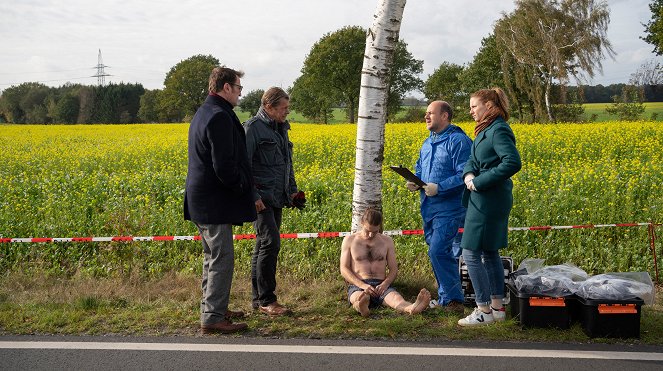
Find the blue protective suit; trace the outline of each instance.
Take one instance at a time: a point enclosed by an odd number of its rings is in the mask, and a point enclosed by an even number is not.
[[[425,191],[420,189],[421,211],[426,242],[429,246],[428,253],[438,286],[438,305],[447,305],[450,301],[463,302],[464,298],[462,292],[457,260],[461,253],[460,245],[462,234],[457,231],[463,226],[466,210],[461,201],[465,186],[462,179],[464,166],[468,159],[471,151],[472,141],[460,127],[451,124],[446,129],[439,133],[432,133],[423,143],[415,168],[415,174],[426,183],[437,183],[439,192],[434,196],[426,196]]]

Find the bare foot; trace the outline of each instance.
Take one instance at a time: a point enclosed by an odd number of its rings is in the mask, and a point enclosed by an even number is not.
[[[409,314],[416,314],[420,313],[425,310],[428,306],[431,296],[430,292],[426,288],[422,288],[419,293],[417,297],[415,302],[406,310]]]
[[[353,308],[358,311],[361,315],[363,317],[368,317],[369,313],[369,308],[370,298],[368,294],[364,292],[361,292],[354,303],[353,304]]]

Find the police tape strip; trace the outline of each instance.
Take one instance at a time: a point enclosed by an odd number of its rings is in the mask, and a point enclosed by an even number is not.
[[[169,241],[200,240],[200,235],[194,236],[147,236],[143,237],[125,236],[103,237],[87,237],[53,238],[46,237],[40,238],[0,238],[0,243],[47,243],[70,242],[135,242],[158,241]],[[626,223],[604,224],[570,225],[572,226],[543,226],[521,227],[509,227],[509,231],[535,231],[550,230],[603,228],[612,227],[660,226],[661,224],[651,223]],[[282,239],[328,238],[336,238],[351,235],[351,232],[315,232],[311,233],[285,233],[280,235]],[[423,235],[423,230],[391,230],[382,232],[387,235],[396,236]],[[235,240],[255,239],[255,234],[237,234],[232,236]],[[463,232],[462,227],[458,231]]]

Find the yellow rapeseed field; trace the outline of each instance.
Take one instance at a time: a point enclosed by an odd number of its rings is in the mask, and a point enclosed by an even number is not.
[[[194,226],[182,219],[182,199],[186,169],[187,124],[162,124],[154,125],[32,125],[0,126],[0,237],[33,237],[195,235]],[[646,222],[661,222],[663,171],[663,124],[652,122],[609,122],[590,124],[512,124],[523,161],[523,168],[514,178],[514,206],[510,222],[511,227]],[[348,231],[350,227],[356,126],[351,124],[331,125],[293,124],[291,134],[298,185],[307,192],[307,209],[285,211],[282,232]],[[199,270],[199,243],[188,242],[87,244],[0,244],[0,271],[35,266],[56,271],[74,272],[82,270],[100,274],[139,269],[155,273],[167,270]],[[653,271],[646,227],[510,232],[510,247],[502,252],[518,261],[527,257],[545,258],[548,263],[572,262],[591,272],[638,270]],[[387,169],[387,165],[413,166],[422,142],[428,134],[423,123],[387,124],[383,178],[383,203],[386,229],[421,229],[418,196],[407,191],[401,178]],[[285,240],[280,261],[281,268],[303,277],[336,272],[340,241],[336,239]],[[406,271],[429,270],[422,236],[396,237],[398,253]],[[247,265],[253,242],[243,240],[237,244],[237,265]],[[235,233],[253,233],[249,224],[236,228]],[[472,124],[459,125],[468,133],[472,133]]]

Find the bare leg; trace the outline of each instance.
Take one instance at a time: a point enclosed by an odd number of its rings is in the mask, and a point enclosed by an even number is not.
[[[431,294],[430,293],[427,289],[423,288],[422,288],[419,293],[415,301],[416,302],[412,304],[412,310],[410,314],[416,314],[420,313],[426,309],[431,298]]]
[[[368,294],[363,291],[357,291],[351,294],[350,301],[354,309],[361,314],[362,317],[367,317],[369,314],[369,310],[370,298]]]
[[[404,300],[404,299],[400,293],[394,291],[388,294],[384,299],[384,303],[390,307],[395,309],[400,312],[403,312],[409,314],[416,314],[420,313],[427,308],[430,300],[431,296],[430,292],[424,288],[420,290],[420,291],[414,304]]]

